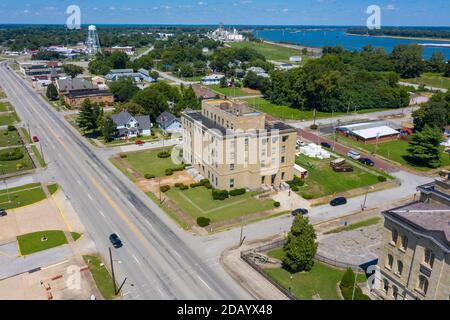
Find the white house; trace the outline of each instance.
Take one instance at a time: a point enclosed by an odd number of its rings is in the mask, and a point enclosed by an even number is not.
[[[163,112],[157,117],[156,121],[159,126],[165,134],[174,134],[181,133],[182,131],[182,125],[180,119],[176,117],[172,114],[168,112]]]
[[[213,75],[205,76],[203,79],[202,77],[202,82],[205,86],[206,85],[220,84],[220,80],[226,76],[219,74],[211,74]]]
[[[302,57],[300,56],[291,56],[289,59],[290,62],[297,63],[302,61]]]
[[[119,138],[132,138],[140,136],[151,136],[151,129],[152,125],[149,116],[132,116],[129,112],[125,111],[121,111],[120,113],[112,115],[112,119],[116,126],[117,131],[116,136]]]

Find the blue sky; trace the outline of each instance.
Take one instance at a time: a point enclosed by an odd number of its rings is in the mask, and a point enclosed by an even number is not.
[[[49,23],[64,24],[67,18],[65,12],[67,7],[72,4],[80,6],[82,13],[82,24],[201,24],[217,24],[222,21],[226,24],[276,24],[313,25],[364,25],[367,18],[366,9],[369,5],[375,4],[380,6],[382,10],[382,25],[429,26],[450,26],[450,0],[288,0],[281,1],[259,0],[140,0],[0,0],[0,23]]]

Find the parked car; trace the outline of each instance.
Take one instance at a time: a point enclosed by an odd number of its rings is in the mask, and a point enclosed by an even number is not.
[[[114,233],[115,234],[111,234],[109,238],[110,241],[114,247],[114,248],[118,248],[122,247],[123,244],[118,235]]]
[[[141,140],[136,140],[135,143],[137,145],[141,145],[145,144],[145,142]]]
[[[338,172],[353,172],[354,170],[354,168],[350,165],[344,164],[346,165],[338,166],[334,166],[332,167],[333,171]]]
[[[293,215],[291,216],[304,215],[308,214],[308,210],[303,208],[297,208],[299,209],[295,209],[294,212],[293,210],[291,214]]]
[[[347,203],[347,199],[344,197],[340,197],[336,198],[330,201],[330,205],[334,207],[335,206],[343,205]]]
[[[362,158],[358,159],[359,162],[366,165],[370,166],[374,166],[374,161],[370,160],[372,159],[366,158]]]
[[[322,142],[320,145],[325,148],[330,149],[331,147],[331,145],[330,144],[326,142]]]
[[[32,141],[36,143],[39,142],[39,138],[37,136],[33,136],[32,139]]]
[[[347,156],[355,160],[357,160],[361,158],[361,155],[357,152],[353,150],[349,150]]]
[[[2,217],[7,216],[7,212],[3,209],[0,209],[0,217]]]
[[[305,142],[301,140],[298,140],[296,143],[297,147],[299,148],[305,146]]]

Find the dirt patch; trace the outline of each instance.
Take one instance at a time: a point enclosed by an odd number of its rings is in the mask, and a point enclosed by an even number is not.
[[[241,90],[242,92],[247,93],[251,95],[259,95],[262,93],[258,90],[247,88],[241,88]]]

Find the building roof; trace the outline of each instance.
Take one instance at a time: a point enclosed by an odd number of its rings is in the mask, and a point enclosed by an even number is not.
[[[157,117],[156,122],[164,129],[165,129],[171,125],[174,121],[180,121],[179,119],[172,114],[168,112],[164,111]]]
[[[61,78],[57,80],[56,79],[56,83],[59,91],[72,91],[90,89],[95,89],[96,87],[89,81],[85,79],[81,78]]]
[[[445,246],[446,246],[450,252],[450,207],[442,203],[432,201],[428,202],[415,202],[404,206],[389,210],[384,212],[384,215],[396,218],[401,221],[412,227],[418,231],[432,237],[436,241]]]
[[[224,75],[220,74],[211,74],[213,75],[206,76],[202,78],[202,81],[213,80],[219,80],[225,77]]]
[[[85,97],[104,96],[113,96],[113,94],[106,90],[90,89],[86,89],[82,90],[74,90],[70,91],[65,95],[69,98],[80,98]]]
[[[361,123],[346,125],[338,127],[339,130],[350,133],[348,134],[356,135],[364,139],[372,139],[377,137],[382,137],[395,135],[399,134],[400,126],[389,122],[383,121],[376,121],[370,122]]]
[[[150,118],[151,117],[142,115],[143,116],[132,116],[128,111],[124,110],[119,113],[115,114],[114,113],[111,117],[114,123],[118,126],[124,126],[133,118],[137,121],[139,125],[138,127],[143,129],[147,129],[151,128],[151,123]]]
[[[209,89],[202,86],[197,85],[193,85],[192,87],[197,97],[197,98],[208,99],[212,99],[216,98],[217,94],[217,93]]]

